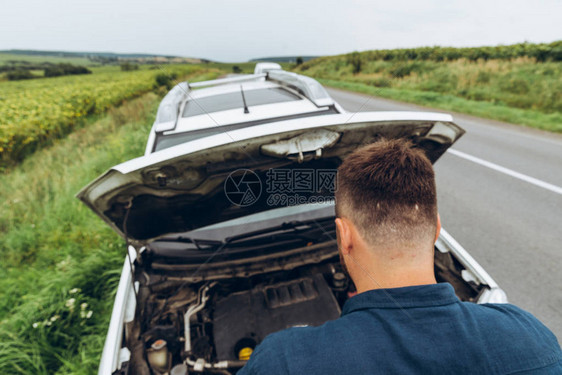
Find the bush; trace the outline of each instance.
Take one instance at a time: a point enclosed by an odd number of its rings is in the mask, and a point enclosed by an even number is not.
[[[174,83],[173,81],[178,77],[175,73],[161,73],[155,76],[156,87],[164,86],[170,89],[173,87]]]
[[[232,68],[233,73],[236,73],[237,74],[242,72],[242,69],[237,65],[233,65]]]
[[[362,61],[361,60],[361,56],[359,52],[356,51],[348,55],[347,63],[352,66],[352,70],[353,74],[357,74],[361,72]]]
[[[479,83],[489,83],[491,78],[491,73],[486,71],[481,71],[477,73],[476,82]]]
[[[487,101],[485,100],[491,101],[490,98],[491,100],[489,93],[486,89],[477,88],[473,88],[471,89],[467,89],[463,90],[466,92],[459,93],[461,97],[462,96],[468,99],[478,101]]]
[[[390,70],[391,75],[396,78],[401,78],[410,75],[413,69],[413,64],[399,64],[395,66]]]
[[[378,87],[391,87],[392,83],[390,79],[380,77],[378,78],[372,79],[367,81],[366,83],[373,86]]]
[[[125,62],[120,64],[120,67],[122,71],[132,71],[137,70],[139,69],[139,65],[128,62]]]
[[[562,45],[557,47],[556,47],[551,50],[551,59],[554,61],[562,61]]]
[[[428,79],[423,81],[419,87],[424,91],[430,91],[443,93],[452,92],[456,90],[458,82],[458,78],[456,74],[451,71],[447,70],[446,68],[442,68],[433,72],[429,75]]]
[[[527,94],[530,90],[530,86],[527,81],[520,78],[513,78],[509,79],[505,78],[500,80],[499,87],[504,91],[508,93],[515,94]]]
[[[18,70],[43,70],[47,67],[51,66],[52,64],[48,62],[33,63],[26,61],[8,60],[5,64],[0,66],[0,72],[6,72]]]
[[[72,75],[89,74],[93,73],[87,68],[82,66],[77,66],[70,64],[65,63],[61,63],[45,68],[44,73],[44,77],[54,77],[68,75]]]
[[[28,70],[19,69],[17,70],[11,71],[6,74],[6,78],[11,81],[29,79],[35,78],[37,76],[35,76]]]

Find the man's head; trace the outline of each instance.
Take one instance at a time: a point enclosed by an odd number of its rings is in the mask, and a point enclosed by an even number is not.
[[[365,267],[378,273],[383,287],[391,287],[397,284],[426,283],[429,277],[433,278],[433,246],[439,232],[440,226],[437,210],[435,179],[432,165],[422,150],[413,147],[411,143],[401,140],[382,140],[373,144],[360,148],[346,158],[338,170],[338,187],[336,193],[336,223],[339,245],[343,263],[348,268],[352,278],[358,285],[358,280],[367,277]],[[350,257],[351,262],[345,257]]]

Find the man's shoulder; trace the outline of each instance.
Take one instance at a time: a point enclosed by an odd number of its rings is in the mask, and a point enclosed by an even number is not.
[[[551,331],[532,314],[512,304],[478,304],[463,302],[464,307],[472,312],[470,317],[474,319],[473,325],[474,329],[473,333],[474,339],[483,342],[487,342],[490,347],[495,348],[496,354],[501,356],[508,352],[513,356],[513,363],[520,362],[532,363],[536,366],[551,364],[562,360],[562,353],[556,337]]]
[[[477,317],[481,324],[492,324],[497,327],[499,325],[505,325],[511,328],[515,328],[518,330],[525,328],[535,333],[543,333],[553,335],[551,331],[532,314],[521,308],[512,304],[497,303],[491,303],[479,304],[468,302],[460,302],[464,307],[472,312]]]

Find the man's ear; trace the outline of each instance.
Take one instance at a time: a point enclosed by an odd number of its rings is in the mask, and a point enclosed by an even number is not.
[[[353,247],[353,238],[351,229],[350,225],[351,225],[347,219],[343,218],[336,218],[335,220],[337,237],[338,245],[342,253],[345,255],[349,254]]]
[[[440,234],[441,228],[441,222],[439,213],[437,214],[437,218],[436,233],[434,243],[436,242]]]

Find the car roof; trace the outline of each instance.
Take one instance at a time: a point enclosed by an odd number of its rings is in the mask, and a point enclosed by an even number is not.
[[[204,88],[202,88],[191,91],[188,100],[191,98],[196,98],[194,99],[205,97],[240,91],[240,86],[243,86],[244,91],[268,88],[274,88],[283,87],[280,85],[266,80],[263,78],[258,81],[253,81],[238,83],[234,83],[226,84]],[[287,90],[294,93],[304,98],[304,97],[293,90]],[[282,88],[286,89],[285,87]]]
[[[243,125],[251,125],[297,118],[345,112],[330,96],[320,83],[312,78],[274,68],[264,73],[228,76],[224,78],[198,82],[181,82],[169,91],[160,103],[154,124],[150,134],[145,153],[149,154],[157,149],[158,138],[165,137],[171,138],[180,135],[184,138],[189,133],[208,129],[212,132],[219,128]]]
[[[197,130],[246,122],[252,122],[271,118],[273,120],[280,117],[326,111],[326,108],[317,106],[311,101],[300,93],[287,87],[274,82],[266,81],[264,77],[262,80],[228,84],[198,89],[191,91],[186,99],[181,106],[180,113],[183,113],[186,103],[204,98],[206,99],[225,94],[234,93],[239,94],[242,88],[245,94],[254,90],[273,89],[277,89],[286,91],[294,95],[298,100],[276,102],[258,105],[249,107],[249,113],[245,113],[243,109],[242,99],[240,96],[240,107],[238,108],[219,111],[211,111],[194,116],[184,117],[180,115],[174,129],[163,133],[166,135],[177,134]]]
[[[301,115],[325,112],[327,108],[319,108],[307,100],[300,100],[296,101],[267,104],[250,107],[249,113],[245,113],[241,104],[240,108],[201,114],[196,116],[186,117],[180,117],[174,130],[164,132],[164,135],[169,135],[193,131],[203,129],[243,123],[249,123],[257,121],[271,119],[272,122],[281,117],[288,117],[294,115]]]

